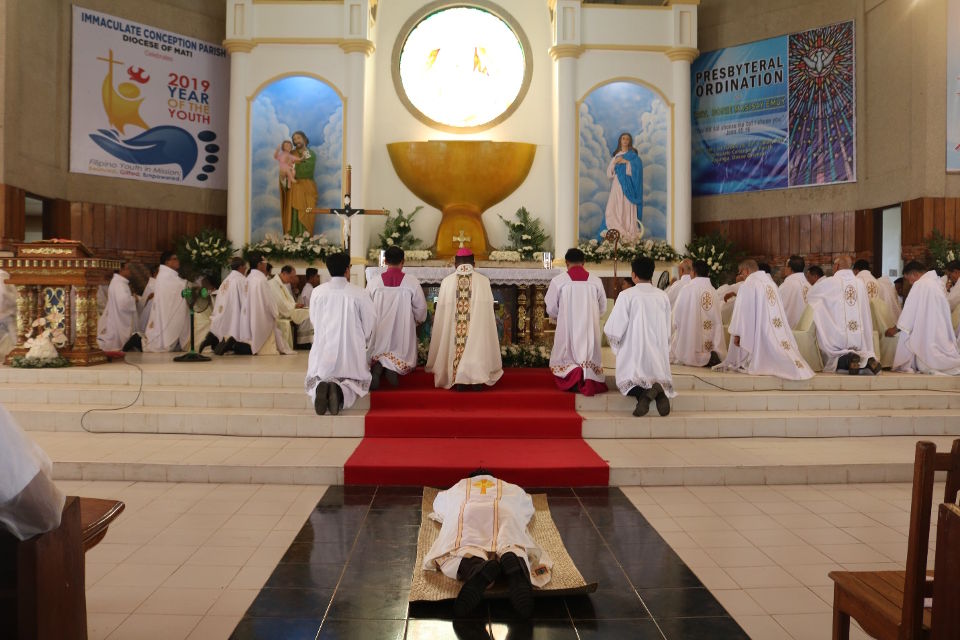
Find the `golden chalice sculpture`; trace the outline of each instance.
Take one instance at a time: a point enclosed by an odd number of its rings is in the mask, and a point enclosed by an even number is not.
[[[469,246],[478,259],[486,259],[490,251],[487,235],[482,221],[482,213],[491,206],[505,199],[523,183],[530,170],[537,147],[527,142],[457,141],[397,142],[387,145],[389,156],[400,179],[413,193],[428,204],[441,210],[442,216],[435,243],[435,255],[439,258],[453,257],[460,246]]]

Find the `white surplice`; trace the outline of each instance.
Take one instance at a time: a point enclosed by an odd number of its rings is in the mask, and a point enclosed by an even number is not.
[[[292,322],[298,324],[309,317],[309,309],[298,308],[289,286],[280,279],[280,273],[269,279],[269,286],[276,300],[277,316],[277,324],[283,343],[278,342],[278,350],[282,353],[293,353],[294,340],[293,342]]]
[[[670,348],[670,363],[694,366],[705,366],[710,360],[711,351],[715,351],[721,359],[727,354],[724,342],[719,300],[716,291],[707,277],[697,277],[681,290],[672,308]]]
[[[731,338],[727,356],[715,369],[735,371],[755,375],[771,375],[790,380],[808,379],[813,377],[813,372],[798,351],[797,344],[786,318],[785,311],[776,285],[768,273],[758,271],[749,275],[742,283],[738,290],[729,328]],[[738,335],[740,344],[734,344],[734,340]]]
[[[720,304],[721,318],[729,318],[735,305],[736,299],[736,295],[743,282],[736,282],[731,284],[724,284],[717,288],[717,298]],[[725,300],[726,295],[732,293],[735,295],[728,300]]]
[[[603,330],[616,357],[616,380],[618,389],[625,396],[634,387],[649,389],[656,383],[660,383],[669,398],[675,397],[669,360],[670,338],[670,304],[666,294],[649,283],[640,283],[620,293]]]
[[[422,569],[432,571],[439,570],[446,576],[456,580],[460,562],[463,557],[487,558],[512,552],[527,563],[532,585],[543,588],[550,580],[553,563],[548,553],[537,545],[527,527],[535,512],[532,498],[520,487],[488,475],[479,475],[472,478],[465,478],[449,489],[437,493],[430,518],[441,523],[441,529],[434,543],[424,558]]]
[[[315,328],[314,341],[310,351],[304,387],[312,402],[315,398],[317,385],[322,382],[337,383],[343,392],[344,408],[350,408],[357,399],[368,393],[371,378],[368,355],[376,319],[373,304],[364,290],[349,283],[344,277],[336,277],[314,289],[312,294],[309,312],[311,321]]]
[[[868,359],[876,357],[873,340],[873,324],[868,293],[862,280],[856,277],[850,269],[840,269],[831,276],[819,279],[808,293],[807,300],[813,310],[818,343],[823,359],[823,372],[836,372],[839,357],[852,352],[859,356],[861,367],[865,366]]]
[[[911,286],[897,325],[900,331],[892,369],[896,371],[949,375],[960,375],[960,356],[945,290],[935,271],[930,270]]]
[[[308,317],[298,324],[296,339],[297,344],[312,344],[313,338],[313,328]],[[297,299],[298,304],[302,305],[303,308],[309,311],[310,299],[314,286],[308,282],[304,284]]]
[[[417,366],[417,325],[425,321],[427,313],[426,301],[420,282],[412,275],[404,273],[398,286],[386,286],[381,274],[371,278],[367,285],[366,290],[372,300],[377,320],[370,352],[371,362],[378,361],[384,368],[403,375],[411,372]]]
[[[568,273],[562,273],[551,280],[544,299],[548,316],[557,322],[550,364],[552,373],[559,378],[566,378],[574,369],[581,368],[583,380],[592,380],[605,383],[601,346],[600,318],[606,311],[607,301],[601,280],[597,276],[589,275],[586,280],[574,281]]]
[[[863,282],[870,300],[879,299],[885,312],[885,319],[888,326],[893,326],[899,317],[901,309],[894,285],[889,279],[885,278],[876,279],[869,270],[864,269],[857,273],[855,276]]]
[[[807,305],[807,297],[810,287],[804,273],[794,273],[786,277],[779,288],[779,293],[784,309],[787,321],[791,329],[795,329]]]
[[[153,275],[148,279],[141,296],[137,299],[138,309],[138,331],[143,334],[146,330],[153,304],[153,300],[155,295],[156,279]]]
[[[683,274],[679,279],[668,286],[665,291],[672,307],[676,302],[677,298],[681,290],[693,280],[689,274]]]
[[[105,351],[119,351],[127,341],[137,330],[138,321],[136,300],[130,288],[129,280],[118,273],[114,273],[108,289],[108,295],[105,309],[99,319],[97,340],[100,348]]]
[[[950,306],[951,314],[957,306],[960,306],[960,282],[953,285],[947,293],[947,299]]]
[[[188,286],[187,281],[179,277],[176,271],[164,265],[160,265],[156,279],[153,300],[143,342],[143,352],[168,352],[176,349],[183,350],[189,347],[190,331],[189,311],[186,302],[182,296],[182,290]]]
[[[474,271],[473,265],[463,264],[457,267],[454,273],[444,278],[441,284],[433,324],[426,371],[434,374],[435,387],[450,388],[455,384],[485,384],[492,387],[503,375],[501,355],[494,311],[494,302],[488,278]]]
[[[247,276],[247,311],[250,323],[250,346],[253,354],[268,355],[273,355],[277,353],[293,353],[290,349],[286,348],[277,322],[278,318],[277,301],[274,291],[266,275],[258,269],[253,269]]]
[[[248,282],[245,276],[238,270],[231,270],[219,287],[215,300],[214,308],[211,314],[210,330],[218,339],[222,340],[232,337],[236,342],[249,343],[251,338],[250,329],[250,321],[247,306],[248,288]]]
[[[52,463],[46,454],[17,424],[6,408],[0,406],[0,530],[5,529],[22,541],[35,535],[58,528],[66,496],[52,483]]]

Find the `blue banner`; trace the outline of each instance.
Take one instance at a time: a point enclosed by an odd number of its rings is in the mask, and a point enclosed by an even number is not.
[[[692,66],[692,179],[694,196],[743,192],[855,180],[854,144],[853,23],[849,22],[701,54]]]

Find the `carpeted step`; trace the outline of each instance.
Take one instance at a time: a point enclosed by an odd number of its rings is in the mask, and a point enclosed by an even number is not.
[[[346,484],[369,484],[450,486],[481,466],[489,470],[498,477],[522,486],[607,486],[609,478],[609,466],[581,439],[419,438],[365,438],[349,458],[344,468],[344,479]]]
[[[552,409],[530,408],[519,408],[491,403],[486,407],[434,408],[429,403],[413,408],[382,410],[373,407],[366,415],[364,435],[369,438],[437,437],[470,438],[582,438],[582,418],[571,409],[566,411]]]
[[[371,408],[378,411],[402,410],[411,407],[419,407],[440,410],[461,410],[465,407],[494,407],[502,411],[518,409],[537,410],[553,410],[576,411],[576,396],[572,393],[565,393],[558,390],[502,389],[494,387],[476,391],[462,391],[435,389],[414,389],[384,392],[376,391],[371,393],[370,400]]]

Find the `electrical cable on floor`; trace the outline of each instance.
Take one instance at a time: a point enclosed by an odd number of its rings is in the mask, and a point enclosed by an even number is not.
[[[98,434],[108,434],[125,433],[122,429],[118,431],[92,431],[83,424],[86,416],[93,412],[108,412],[124,410],[133,406],[138,402],[142,395],[143,389],[143,383],[144,373],[142,368],[136,364],[128,361],[124,355],[123,363],[133,367],[140,372],[140,381],[136,396],[131,402],[124,406],[107,408],[92,408],[87,410],[81,415],[80,422],[81,428],[89,433]]]

